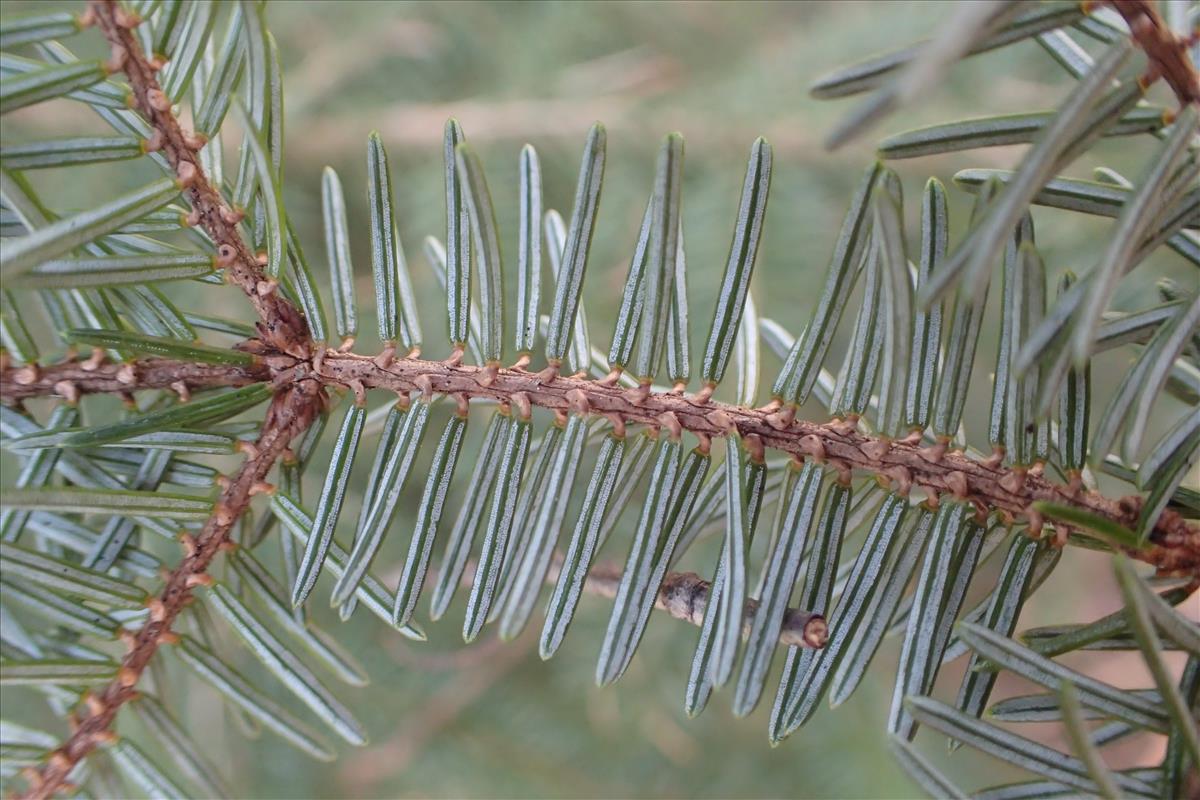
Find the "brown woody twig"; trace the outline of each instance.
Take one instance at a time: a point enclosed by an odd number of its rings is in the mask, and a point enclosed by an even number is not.
[[[161,152],[175,172],[192,210],[190,222],[202,227],[217,247],[217,266],[225,268],[228,280],[240,287],[250,300],[260,318],[259,329],[263,340],[282,352],[305,358],[310,354],[311,339],[304,316],[277,291],[277,284],[263,275],[258,258],[236,229],[244,213],[230,206],[207,178],[198,151],[205,144],[202,136],[184,131],[171,111],[171,104],[156,79],[157,63],[148,61],[132,31],[140,21],[136,15],[118,6],[115,0],[91,0],[84,22],[95,22],[113,49],[110,68],[123,70],[129,79],[135,105],[150,123],[155,133],[145,145],[146,150]]]
[[[1175,34],[1161,17],[1154,0],[1107,0],[1109,4],[1121,15],[1129,27],[1131,37],[1136,45],[1144,52],[1151,66],[1150,74],[1142,80],[1147,85],[1160,77],[1170,86],[1181,106],[1200,103],[1200,78],[1189,54],[1188,41]]]
[[[145,389],[170,389],[183,394],[223,387],[235,387],[271,381],[271,373],[267,365],[261,362],[246,366],[216,365],[161,358],[143,359],[122,364],[97,360],[81,360],[73,358],[58,364],[46,366],[28,365],[0,369],[0,396],[5,404],[13,405],[38,397],[57,396],[72,402],[82,395],[98,393],[122,394]]]
[[[163,592],[150,603],[150,618],[136,634],[127,634],[128,652],[115,680],[100,692],[87,696],[87,711],[65,743],[53,751],[39,770],[30,770],[27,798],[49,798],[64,786],[71,771],[97,745],[114,738],[111,727],[119,708],[135,696],[135,685],[160,644],[173,641],[172,622],[192,596],[193,587],[207,583],[207,568],[227,540],[233,524],[242,514],[291,440],[311,425],[323,403],[323,387],[315,381],[296,381],[276,391],[256,444],[247,449],[248,458],[226,485],[198,537],[184,539],[185,558],[168,574]],[[262,341],[274,350],[298,358],[309,358],[313,347],[305,317],[277,291],[277,283],[264,277],[257,258],[236,229],[242,213],[230,207],[205,175],[198,152],[204,140],[183,130],[171,111],[171,105],[154,76],[158,66],[148,61],[132,31],[141,20],[112,0],[91,0],[84,21],[97,24],[112,48],[111,70],[123,70],[129,79],[135,106],[150,122],[155,132],[144,149],[161,152],[174,171],[192,209],[189,223],[201,225],[217,247],[217,263],[250,300],[260,318],[258,328]],[[218,381],[216,385],[233,385],[247,377],[243,367],[222,374],[192,365],[151,363],[142,361],[143,379],[157,376],[182,395],[189,393],[196,378]],[[109,373],[70,375],[70,365],[61,365],[52,390],[72,402],[84,386],[90,391],[99,390]],[[43,387],[41,371],[35,366],[12,372],[14,385]],[[124,364],[110,374],[121,392],[139,381],[137,369]]]
[[[259,438],[239,470],[230,478],[198,537],[184,539],[185,558],[167,577],[164,591],[150,603],[150,620],[136,633],[125,634],[129,649],[115,681],[86,699],[87,714],[78,720],[69,739],[51,754],[41,769],[29,772],[28,798],[47,798],[65,786],[71,770],[96,746],[115,737],[110,729],[119,707],[134,697],[137,681],[160,644],[173,641],[170,624],[191,599],[194,586],[207,584],[207,567],[228,541],[229,531],[291,441],[315,420],[326,386],[386,389],[406,396],[414,391],[511,402],[519,394],[532,405],[567,413],[600,413],[624,424],[644,424],[678,435],[686,429],[704,440],[736,432],[755,449],[766,447],[828,464],[846,481],[854,470],[871,474],[903,493],[923,489],[933,503],[946,496],[971,501],[983,512],[1025,517],[1034,530],[1042,523],[1032,504],[1039,499],[1078,507],[1131,527],[1142,504],[1136,496],[1115,501],[1077,487],[1053,484],[1034,469],[1007,468],[946,449],[944,444],[923,448],[918,437],[897,441],[862,434],[851,419],[819,424],[794,419],[794,409],[775,404],[765,409],[749,409],[676,394],[629,392],[596,381],[558,377],[543,382],[526,371],[484,369],[408,358],[381,367],[377,359],[325,350],[312,342],[304,316],[278,292],[276,282],[263,276],[258,257],[238,233],[241,212],[231,207],[205,176],[198,153],[204,138],[182,130],[154,76],[159,63],[148,61],[132,31],[139,20],[112,0],[91,0],[84,20],[96,23],[112,47],[111,69],[128,74],[135,105],[156,131],[145,149],[163,152],[193,210],[188,222],[202,226],[217,248],[217,263],[250,300],[258,315],[263,359],[250,367],[225,367],[149,359],[123,365],[73,361],[46,367],[0,365],[0,394],[7,403],[56,394],[73,403],[80,394],[170,388],[180,392],[269,381],[277,387]],[[1127,21],[1133,38],[1152,64],[1146,83],[1163,77],[1182,104],[1200,102],[1200,81],[1187,53],[1187,43],[1167,29],[1150,0],[1108,0]],[[1200,531],[1168,510],[1158,519],[1147,548],[1131,554],[1158,567],[1161,573],[1200,574]],[[702,618],[709,585],[694,574],[672,574],[666,579],[657,604],[671,615],[695,623]],[[822,617],[795,611],[783,627],[796,631],[796,643],[820,647],[826,633]],[[615,586],[620,570],[600,567],[589,576],[589,589],[603,595]]]
[[[183,534],[184,558],[168,576],[162,592],[148,603],[150,614],[145,624],[135,633],[126,632],[122,636],[128,648],[116,678],[103,689],[87,695],[84,703],[86,714],[73,720],[73,731],[68,739],[51,753],[40,770],[27,773],[30,783],[24,798],[48,798],[61,788],[76,765],[97,746],[114,740],[111,726],[119,708],[137,695],[135,687],[150,660],[161,644],[174,642],[177,636],[171,632],[172,622],[190,601],[195,587],[209,585],[207,569],[218,552],[228,544],[231,528],[254,494],[259,491],[268,472],[292,439],[311,424],[319,406],[316,398],[322,388],[315,382],[309,381],[289,386],[274,397],[260,436],[237,472],[231,477],[218,499],[213,513],[197,535]]]
[[[916,435],[899,441],[864,433],[849,419],[819,423],[799,419],[785,407],[748,408],[676,393],[631,390],[584,378],[557,376],[549,380],[525,370],[495,369],[414,358],[395,359],[382,368],[377,358],[329,349],[309,362],[276,355],[265,368],[279,387],[297,381],[314,381],[325,387],[386,390],[407,398],[414,392],[509,403],[519,395],[532,406],[565,413],[602,415],[625,426],[640,425],[676,433],[687,431],[705,440],[735,432],[751,445],[778,450],[798,460],[814,459],[831,467],[845,480],[853,473],[872,475],[901,493],[923,492],[935,499],[956,498],[973,503],[982,514],[996,512],[1014,519],[1024,517],[1035,529],[1042,523],[1032,504],[1042,501],[1075,507],[1134,528],[1143,501],[1135,496],[1114,500],[1074,484],[1064,485],[1051,482],[1035,468],[1004,467],[997,458],[979,459],[941,444],[926,447]],[[1169,509],[1158,519],[1146,547],[1129,555],[1154,565],[1163,574],[1200,574],[1200,530]],[[135,363],[159,365],[143,374],[158,386],[171,385],[175,368],[182,377],[190,365],[165,360]],[[203,374],[210,385],[231,385],[246,378],[246,367],[209,367]],[[46,369],[47,378],[25,386],[55,392],[51,378],[78,374],[71,362]],[[14,375],[21,367],[0,370],[0,388],[18,385]],[[80,392],[93,386],[82,380],[75,383]],[[143,387],[122,385],[120,392]]]

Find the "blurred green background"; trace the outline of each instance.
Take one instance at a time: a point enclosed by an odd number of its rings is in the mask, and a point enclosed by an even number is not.
[[[375,348],[365,200],[365,141],[378,128],[390,153],[401,234],[417,289],[429,356],[444,356],[444,300],[420,252],[424,235],[444,237],[442,124],[457,116],[486,166],[507,256],[516,252],[516,177],[518,148],[531,141],[541,154],[547,207],[569,214],[582,137],[595,119],[609,127],[607,173],[585,294],[594,345],[607,350],[613,316],[652,176],[660,136],[677,129],[687,137],[684,210],[695,354],[701,348],[728,248],[746,156],[753,138],[764,134],[776,148],[770,208],[753,290],[761,312],[798,334],[812,306],[850,193],[873,154],[871,135],[833,154],[819,147],[824,134],[852,102],[819,102],[806,95],[809,82],[829,69],[925,36],[947,13],[947,2],[673,3],[484,3],[278,2],[269,5],[269,23],[282,52],[286,92],[285,200],[309,259],[327,290],[320,216],[320,172],[332,164],[346,186],[358,279],[360,351]],[[907,797],[917,792],[888,756],[883,735],[897,646],[885,645],[872,676],[846,706],[822,713],[779,748],[768,747],[765,729],[774,683],[754,716],[736,721],[721,693],[698,720],[686,720],[681,703],[697,631],[679,622],[656,618],[627,676],[601,692],[591,678],[608,602],[588,597],[562,651],[548,664],[537,658],[536,634],[502,646],[491,635],[465,649],[461,644],[462,597],[422,645],[407,643],[362,610],[341,627],[323,602],[330,587],[323,583],[314,594],[314,612],[369,669],[371,686],[338,691],[369,729],[373,743],[329,765],[310,762],[269,735],[247,745],[207,688],[188,681],[187,722],[240,795],[248,797]],[[884,122],[882,133],[965,116],[1053,107],[1069,90],[1070,80],[1035,43],[968,61],[921,104]],[[1052,270],[1088,268],[1110,222],[1049,211],[1039,217],[1039,243]],[[147,179],[148,166],[37,173],[34,185],[64,211]],[[895,163],[905,185],[910,242],[918,226],[915,199],[930,174],[946,182],[963,166],[1013,166],[1022,149],[1000,148]],[[6,118],[5,140],[105,130],[83,107],[53,102]],[[941,741],[926,735],[928,749],[968,786],[1005,777],[995,764],[964,748],[948,761]],[[981,447],[995,334],[986,325],[966,423]],[[421,482],[408,485],[395,529],[374,569],[394,585]],[[245,307],[234,291],[184,285],[170,291],[187,308],[245,318]],[[1122,141],[1098,147],[1098,160],[1134,176],[1148,148]],[[340,531],[347,540],[370,459],[363,454]],[[1056,598],[1102,614],[1102,592],[1067,589]],[[684,559],[684,568],[710,574],[714,560],[711,540]],[[1090,574],[1096,562],[1071,554],[1064,561],[1062,584]],[[633,514],[628,513],[601,558],[623,558]],[[1117,303],[1146,303],[1153,282],[1123,286]],[[955,234],[965,228],[967,195],[952,191]],[[1048,604],[1031,609],[1024,622],[1063,621]],[[1161,257],[1147,272],[1182,275],[1178,259]],[[763,400],[779,362],[764,355]],[[80,51],[102,51],[89,33],[70,42]],[[318,465],[306,489],[311,503],[324,472]],[[1128,354],[1100,359],[1119,372]],[[955,687],[962,667],[956,664],[943,683]],[[449,503],[455,510],[470,460]],[[475,412],[472,437],[480,435],[484,412]],[[1071,173],[1087,178],[1088,161]]]

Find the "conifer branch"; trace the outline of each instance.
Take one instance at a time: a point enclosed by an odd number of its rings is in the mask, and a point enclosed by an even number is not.
[[[306,429],[316,416],[321,388],[315,381],[302,381],[275,394],[257,443],[244,449],[248,456],[218,497],[213,513],[197,535],[183,534],[184,558],[168,576],[160,595],[147,603],[151,613],[140,630],[121,635],[129,649],[114,680],[102,689],[84,697],[85,713],[76,719],[71,736],[48,756],[40,771],[28,774],[30,785],[23,798],[49,798],[59,791],[76,765],[96,747],[114,740],[111,726],[120,707],[136,697],[136,684],[160,645],[172,643],[176,638],[171,629],[176,618],[191,600],[195,587],[208,585],[207,567],[227,544],[234,524],[248,506],[252,495],[259,492],[270,469],[283,454],[291,440]]]
[[[57,396],[72,402],[87,394],[122,394],[151,389],[171,389],[184,396],[206,389],[241,386],[269,381],[271,376],[268,366],[261,362],[246,366],[208,364],[164,358],[150,358],[127,362],[110,362],[95,358],[85,359],[73,358],[54,365],[31,364],[20,366],[4,365],[0,372],[0,399],[10,406],[35,397]]]
[[[703,625],[712,584],[693,572],[677,573],[666,573],[654,606],[674,618],[699,626]],[[829,634],[826,618],[820,614],[805,610],[789,607],[784,614],[778,638],[780,645],[821,649],[825,644]],[[589,571],[584,587],[586,593],[609,599],[616,598],[624,566],[614,562],[596,563]],[[749,598],[745,602],[743,614],[743,637],[748,635],[759,606],[756,600]],[[561,561],[557,557],[546,577],[548,583],[557,580]]]
[[[230,206],[205,174],[198,152],[205,142],[203,137],[183,130],[171,109],[171,103],[159,86],[156,76],[157,66],[148,61],[133,30],[141,21],[136,15],[119,6],[115,0],[90,0],[85,21],[95,22],[113,49],[109,69],[124,71],[129,80],[136,108],[146,117],[156,133],[144,146],[147,151],[160,151],[175,172],[192,210],[188,222],[202,227],[217,247],[216,265],[224,269],[228,280],[240,287],[250,300],[260,318],[259,328],[263,339],[281,351],[302,358],[308,356],[311,344],[308,326],[302,314],[278,292],[278,283],[264,276],[258,258],[236,229],[245,213]]]
[[[1160,77],[1170,86],[1181,106],[1200,103],[1200,78],[1189,54],[1189,41],[1175,34],[1159,14],[1156,3],[1151,0],[1109,0],[1109,4],[1120,14],[1129,27],[1132,40],[1144,53],[1150,64],[1150,73],[1142,81],[1147,85]]]
[[[238,231],[243,212],[228,203],[205,174],[199,154],[205,138],[182,128],[156,78],[160,60],[148,60],[133,30],[141,20],[112,0],[90,0],[83,22],[98,25],[113,51],[107,71],[127,74],[134,104],[155,131],[143,149],[163,154],[191,208],[187,224],[200,226],[216,246],[216,263],[247,296],[259,318],[259,337],[239,346],[257,357],[249,366],[213,365],[158,358],[107,364],[101,355],[48,366],[0,364],[0,399],[12,405],[34,397],[60,396],[72,404],[88,393],[128,394],[142,389],[173,389],[185,403],[192,391],[270,382],[275,393],[256,443],[243,446],[247,459],[223,485],[212,514],[197,535],[183,534],[184,559],[166,575],[162,593],[148,602],[149,618],[138,631],[121,633],[128,649],[115,679],[101,690],[85,695],[83,712],[72,720],[72,734],[29,777],[28,798],[45,798],[67,788],[69,774],[96,747],[116,740],[112,727],[119,708],[137,696],[136,684],[160,645],[176,641],[171,625],[191,600],[194,587],[209,585],[208,568],[255,494],[270,490],[264,479],[294,439],[309,428],[323,406],[327,388],[349,389],[361,400],[367,389],[382,389],[403,397],[448,395],[464,404],[478,397],[496,401],[526,416],[534,406],[561,414],[602,415],[621,433],[628,425],[643,425],[677,439],[686,430],[707,448],[712,438],[737,434],[757,459],[768,446],[801,461],[809,459],[829,466],[845,484],[855,473],[872,476],[898,493],[923,492],[932,508],[943,498],[971,502],[982,517],[997,513],[1007,521],[1022,520],[1036,537],[1043,525],[1039,502],[1066,506],[1129,528],[1136,527],[1143,500],[1135,496],[1114,500],[1080,486],[1055,484],[1042,474],[1041,465],[1004,466],[1000,455],[980,460],[941,441],[928,446],[918,431],[898,441],[862,432],[855,418],[818,423],[795,419],[796,407],[776,402],[759,409],[712,401],[710,385],[701,395],[619,388],[606,381],[485,366],[327,350],[312,340],[304,315],[279,292],[277,282],[263,273],[262,261]],[[1163,78],[1182,105],[1200,102],[1200,80],[1187,52],[1188,41],[1172,33],[1149,0],[1107,0],[1128,23],[1133,41],[1144,51],[1152,66],[1142,85]],[[1145,547],[1126,551],[1166,575],[1200,576],[1200,529],[1168,509],[1158,517]],[[659,590],[656,606],[677,618],[701,624],[711,585],[693,573],[670,573]],[[783,620],[781,643],[823,647],[828,633],[822,616],[790,608]],[[598,564],[588,575],[587,591],[614,598],[621,567]],[[747,626],[753,620],[756,607],[751,600],[743,608]]]
[[[384,389],[406,397],[415,392],[512,403],[519,394],[533,406],[564,413],[599,414],[626,426],[644,425],[677,435],[686,430],[704,441],[736,431],[741,437],[800,459],[814,459],[827,464],[847,480],[852,472],[871,475],[900,492],[922,491],[932,498],[959,498],[973,503],[981,515],[999,512],[1009,519],[1025,519],[1036,533],[1043,521],[1033,504],[1040,501],[1074,507],[1130,528],[1135,527],[1142,501],[1136,495],[1115,500],[1075,485],[1055,484],[1036,468],[1003,467],[997,459],[978,460],[943,443],[925,446],[917,436],[894,440],[861,432],[853,419],[817,423],[794,418],[794,412],[771,406],[753,409],[671,392],[649,392],[606,385],[603,381],[558,376],[548,380],[526,370],[489,368],[412,358],[394,359],[381,366],[381,359],[329,349],[309,362],[277,354],[266,354],[261,366],[245,367],[188,364],[161,358],[133,362],[133,383],[122,383],[118,376],[125,365],[106,364],[89,374],[76,361],[45,368],[36,381],[24,383],[18,378],[24,367],[9,367],[0,372],[0,394],[6,402],[38,395],[63,394],[61,381],[71,380],[74,392],[113,391],[124,393],[142,388],[171,388],[180,380],[192,388],[244,385],[249,382],[270,380],[280,387],[297,381],[353,390]],[[1128,554],[1157,567],[1162,574],[1200,575],[1200,529],[1168,509],[1157,522],[1146,547]]]
[[[1072,506],[1128,527],[1135,527],[1142,500],[1136,496],[1113,500],[1082,487],[1054,484],[1036,468],[1003,467],[997,459],[977,460],[942,443],[924,447],[917,435],[897,441],[860,432],[854,419],[817,423],[794,418],[794,411],[782,411],[774,405],[753,409],[671,392],[652,392],[606,385],[600,381],[560,376],[548,381],[531,372],[415,359],[400,359],[383,366],[370,357],[330,350],[322,357],[296,367],[296,377],[313,377],[354,390],[385,389],[407,396],[411,392],[492,399],[506,404],[522,394],[530,405],[568,413],[599,414],[625,425],[646,425],[676,435],[686,430],[704,440],[737,432],[743,440],[756,441],[800,460],[813,459],[831,466],[847,481],[853,471],[874,476],[900,492],[924,491],[932,498],[948,497],[968,500],[984,515],[994,512],[1026,520],[1035,534],[1041,529],[1042,517],[1032,506],[1039,501]],[[1161,515],[1146,547],[1129,555],[1156,566],[1162,574],[1200,574],[1200,529],[1169,510]]]
[[[292,440],[310,427],[323,403],[323,386],[311,379],[282,387],[275,393],[256,443],[244,449],[248,457],[226,484],[199,535],[184,539],[185,558],[169,574],[160,596],[150,602],[150,617],[137,633],[126,635],[128,650],[115,680],[98,693],[87,695],[87,715],[79,720],[70,737],[48,757],[40,770],[31,773],[25,798],[49,798],[62,788],[72,770],[95,746],[115,739],[111,727],[120,707],[136,696],[135,686],[160,644],[173,642],[172,623],[192,597],[192,588],[208,584],[207,567],[229,539],[231,528],[249,506],[250,498],[264,486],[264,479]],[[201,225],[217,247],[217,265],[226,269],[227,278],[242,289],[260,317],[259,335],[274,349],[300,359],[309,356],[312,343],[304,316],[277,291],[278,283],[265,277],[254,254],[236,230],[243,213],[230,207],[206,176],[198,153],[204,139],[182,129],[155,77],[157,66],[148,62],[132,30],[141,20],[112,0],[91,0],[85,20],[97,24],[112,48],[111,71],[125,71],[132,87],[134,103],[156,131],[144,149],[163,152],[192,208],[189,223]],[[177,362],[158,363],[153,359],[135,365],[108,366],[100,376],[89,375],[83,364],[72,381],[70,363],[44,377],[35,366],[20,371],[4,370],[6,395],[10,371],[15,385],[27,387],[58,377],[50,386],[54,393],[68,396],[82,391],[122,391],[119,387],[149,388],[155,378],[185,395],[193,388],[188,376],[217,380],[207,386],[250,382],[247,368],[216,372]],[[109,376],[116,387],[102,388]]]

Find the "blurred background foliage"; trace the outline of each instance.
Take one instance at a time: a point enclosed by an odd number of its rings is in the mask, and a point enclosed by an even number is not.
[[[286,94],[285,201],[315,273],[327,276],[320,220],[320,171],[327,164],[338,169],[347,193],[361,314],[371,309],[364,145],[369,131],[378,128],[389,150],[402,239],[416,285],[430,357],[442,357],[444,298],[420,251],[424,235],[444,236],[442,124],[457,116],[486,166],[508,257],[516,256],[517,150],[528,140],[540,151],[547,206],[568,216],[580,149],[587,127],[598,118],[609,128],[607,173],[585,292],[593,344],[604,350],[652,177],[654,156],[663,133],[679,129],[688,140],[683,207],[695,349],[700,348],[729,244],[745,158],[755,135],[765,135],[776,148],[772,196],[753,291],[760,310],[798,335],[814,301],[848,197],[873,153],[869,137],[830,155],[818,143],[846,106],[808,98],[808,82],[831,68],[927,35],[945,12],[945,2],[659,3],[275,2],[268,18],[282,53]],[[339,692],[371,732],[372,744],[329,765],[313,762],[268,735],[248,745],[206,687],[195,686],[186,702],[187,722],[231,784],[247,797],[906,797],[918,792],[889,757],[882,734],[898,646],[883,647],[870,680],[843,708],[826,710],[776,750],[766,744],[767,707],[736,721],[720,694],[698,720],[687,720],[681,702],[697,630],[658,617],[626,678],[603,692],[593,685],[593,664],[607,614],[606,601],[587,596],[568,642],[551,663],[541,663],[532,633],[504,646],[493,635],[466,649],[459,639],[462,596],[441,623],[427,624],[428,644],[407,643],[362,611],[342,626],[330,610],[318,617],[367,667],[371,686]],[[961,63],[934,95],[889,119],[887,132],[968,116],[1054,107],[1072,82],[1034,42]],[[1066,555],[1051,587],[1027,605],[1020,627],[1064,621],[1056,607],[1070,607],[1075,620],[1100,616],[1119,606],[1105,559],[1074,550]],[[61,212],[152,178],[146,163],[31,173],[39,191]],[[1038,242],[1052,273],[1089,266],[1108,220],[1043,209],[1037,218]],[[80,105],[57,100],[6,117],[5,140],[103,131],[103,124]],[[931,174],[947,183],[961,167],[1011,167],[1021,148],[996,148],[894,162],[911,200]],[[168,285],[185,308],[250,319],[237,291],[183,282]],[[1135,177],[1147,152],[1123,139],[1103,143],[1070,173],[1085,178],[1100,163]],[[410,486],[375,571],[394,585],[420,484]],[[1005,779],[998,765],[965,748],[948,760],[947,773],[968,785]],[[1102,654],[1101,676],[1121,687],[1145,683],[1140,661]],[[985,430],[990,382],[978,373],[965,416],[968,433]],[[1096,392],[1114,384],[1129,354],[1118,350],[1096,360]],[[716,553],[712,538],[687,554],[681,567],[710,575]],[[1135,739],[1116,751],[1116,766],[1143,762],[1160,746]],[[1160,253],[1146,273],[1195,281],[1172,255]],[[628,514],[600,557],[623,558],[634,514]],[[951,191],[953,236],[965,229],[969,196]],[[1125,302],[1147,305],[1153,284],[1122,283]],[[989,361],[996,342],[995,308],[984,326],[979,356]],[[373,350],[374,321],[360,318],[360,352]],[[957,686],[962,661],[943,671],[941,686]],[[996,696],[1031,690],[1006,676]],[[779,361],[765,356],[763,382],[768,386]],[[906,216],[912,242],[919,216],[911,203]],[[81,37],[72,45],[98,48],[99,37]],[[9,13],[31,10],[31,2],[10,2]],[[346,506],[357,509],[361,479]],[[940,741],[928,750],[946,764]]]

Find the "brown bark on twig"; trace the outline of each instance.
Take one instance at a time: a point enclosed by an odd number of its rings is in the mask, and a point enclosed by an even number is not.
[[[250,300],[260,318],[259,328],[263,339],[281,351],[301,358],[308,357],[311,343],[307,324],[302,314],[281,295],[273,281],[265,279],[255,254],[236,229],[243,212],[231,207],[208,179],[198,154],[203,142],[180,127],[157,81],[156,69],[146,58],[132,29],[139,22],[133,13],[119,8],[115,0],[91,0],[87,10],[113,49],[113,63],[125,72],[130,82],[136,107],[150,122],[156,134],[146,147],[161,152],[175,172],[196,219],[217,247],[217,265],[226,268],[227,279],[240,287]]]
[[[1187,40],[1176,35],[1159,15],[1156,3],[1152,0],[1107,0],[1109,4],[1123,17],[1130,30],[1131,37],[1135,43],[1145,54],[1151,66],[1151,72],[1143,81],[1148,84],[1161,77],[1171,88],[1181,106],[1200,103],[1200,76],[1191,60]]]
[[[145,389],[171,389],[178,391],[181,384],[190,393],[212,388],[235,387],[270,381],[271,371],[264,362],[246,366],[204,364],[161,358],[149,358],[126,363],[102,363],[94,366],[74,358],[59,364],[32,368],[27,366],[0,369],[0,398],[6,404],[16,404],[28,399],[56,396],[73,402],[75,396],[96,393],[122,394]]]
[[[348,387],[380,388],[406,395],[426,387],[434,393],[507,401],[519,392],[527,396],[531,405],[569,413],[587,412],[621,420],[627,425],[670,427],[677,423],[682,430],[708,438],[727,436],[734,429],[743,439],[755,435],[763,445],[801,459],[817,459],[847,476],[852,470],[874,476],[902,492],[929,490],[935,495],[968,500],[986,514],[995,511],[1040,522],[1031,506],[1038,500],[1076,507],[1134,528],[1142,500],[1134,496],[1115,501],[1100,494],[1055,483],[1042,476],[976,460],[961,451],[951,451],[865,434],[846,421],[818,423],[797,419],[781,419],[779,414],[671,393],[641,393],[592,380],[561,376],[545,383],[534,373],[502,369],[493,376],[478,366],[402,358],[381,369],[371,357],[331,351],[312,364],[297,364],[297,374]],[[1169,510],[1159,518],[1147,548],[1129,554],[1154,565],[1165,574],[1195,574],[1200,572],[1200,530]]]
[[[322,390],[317,382],[307,381],[286,388],[275,396],[254,449],[219,496],[212,515],[197,535],[184,540],[185,557],[170,574],[161,593],[149,602],[150,616],[137,632],[124,635],[128,650],[115,679],[104,688],[87,696],[85,703],[86,715],[76,719],[72,736],[50,754],[40,772],[31,777],[31,785],[23,798],[50,798],[59,790],[75,766],[98,745],[112,740],[111,726],[120,707],[135,697],[138,680],[160,645],[172,641],[171,625],[191,599],[194,587],[207,584],[207,568],[228,539],[238,515],[248,506],[253,487],[262,481],[291,440],[311,424],[319,406],[316,395]]]
[[[116,679],[99,693],[90,695],[86,713],[65,743],[51,753],[40,769],[31,773],[25,798],[50,798],[61,788],[74,768],[94,747],[113,738],[111,727],[119,708],[136,695],[135,686],[161,643],[172,641],[171,624],[192,596],[193,587],[206,583],[208,566],[229,537],[232,526],[249,506],[252,488],[261,483],[292,440],[311,425],[323,403],[323,387],[317,381],[294,381],[276,391],[257,441],[243,465],[227,483],[199,535],[185,541],[185,558],[169,573],[162,593],[150,603],[150,618],[137,633],[126,637],[129,648]],[[240,213],[230,207],[205,175],[198,153],[204,142],[182,130],[157,82],[155,71],[132,32],[140,20],[112,0],[91,0],[86,16],[100,28],[112,49],[112,68],[123,70],[129,79],[136,108],[149,120],[155,132],[146,149],[161,151],[176,174],[196,220],[217,246],[217,263],[226,269],[227,278],[243,290],[261,319],[257,326],[262,340],[275,350],[300,359],[311,356],[312,342],[304,316],[278,292],[275,282],[264,277],[255,255],[237,230]],[[192,387],[188,379],[198,365],[140,363],[147,366],[143,377],[173,377],[187,393]],[[70,366],[62,366],[60,379],[49,387],[58,395],[78,392],[81,385],[97,391],[92,377],[81,375],[67,383]],[[123,372],[119,367],[111,376],[127,389],[137,386],[137,370]],[[15,386],[41,385],[36,367],[32,373],[13,374]],[[247,377],[242,367],[224,372],[225,386]],[[201,369],[200,374],[210,379],[221,375],[220,371]]]
[[[73,361],[51,366],[0,366],[0,395],[5,403],[56,395],[73,402],[81,394],[172,388],[182,396],[203,389],[270,381],[276,391],[259,437],[248,458],[227,483],[200,534],[185,541],[185,558],[169,575],[144,627],[125,636],[129,649],[115,681],[87,698],[87,715],[77,720],[71,735],[30,778],[27,798],[46,798],[65,787],[69,773],[94,747],[115,737],[110,728],[120,707],[136,695],[136,683],[160,644],[172,641],[171,624],[192,597],[192,589],[207,582],[206,570],[249,505],[252,488],[261,483],[292,440],[310,426],[321,407],[326,386],[386,389],[406,396],[413,391],[510,401],[519,393],[532,405],[567,413],[600,413],[616,421],[690,432],[705,440],[737,431],[746,441],[828,464],[846,481],[853,471],[873,475],[901,492],[923,491],[934,501],[945,495],[969,500],[984,513],[998,512],[1012,518],[1024,516],[1035,529],[1042,521],[1031,505],[1039,500],[1075,506],[1132,528],[1141,506],[1140,498],[1109,499],[1099,494],[1055,484],[1039,475],[974,460],[962,452],[862,434],[852,422],[838,420],[823,424],[796,420],[773,409],[749,409],[677,394],[631,392],[590,380],[558,377],[543,382],[526,371],[502,370],[493,375],[477,367],[411,359],[396,360],[385,368],[369,357],[327,350],[313,343],[304,316],[278,292],[276,281],[264,277],[258,258],[237,230],[241,212],[231,207],[206,177],[198,154],[202,139],[181,129],[155,77],[157,67],[147,59],[132,31],[139,20],[112,0],[91,0],[86,19],[98,25],[113,50],[112,68],[127,73],[136,106],[156,131],[146,148],[163,153],[192,209],[191,222],[201,226],[216,245],[218,264],[249,299],[258,314],[260,342],[245,343],[264,358],[249,367],[203,365],[151,358],[123,365]],[[1128,22],[1132,36],[1152,64],[1146,83],[1163,77],[1182,104],[1200,102],[1200,82],[1184,41],[1166,28],[1151,0],[1108,0]],[[1200,531],[1169,510],[1156,523],[1147,547],[1131,554],[1169,574],[1200,575]],[[692,573],[671,573],[664,582],[656,606],[676,617],[699,625],[708,599],[709,584]],[[820,647],[826,635],[824,619],[808,612],[788,610],[781,642]],[[587,590],[614,597],[621,568],[599,564],[588,577]],[[751,600],[746,607],[747,625],[755,610]]]
[[[963,452],[865,434],[845,420],[818,423],[680,394],[627,390],[595,380],[558,376],[548,381],[524,370],[499,369],[493,373],[476,366],[410,358],[395,359],[384,369],[370,356],[330,350],[308,362],[278,355],[264,357],[264,368],[202,367],[164,360],[136,362],[154,367],[136,371],[139,383],[119,385],[118,391],[169,386],[178,378],[209,386],[234,385],[255,373],[281,387],[297,381],[314,381],[328,387],[388,390],[406,397],[414,391],[509,402],[517,394],[526,396],[532,406],[568,413],[598,414],[631,425],[674,428],[707,438],[727,436],[731,431],[800,460],[817,459],[847,477],[852,471],[873,476],[906,494],[913,491],[970,501],[983,513],[997,512],[1039,525],[1041,520],[1031,506],[1041,500],[1082,509],[1133,529],[1143,501],[1134,495],[1116,500],[1070,485],[1057,484],[1041,475],[975,459]],[[1160,516],[1145,548],[1128,554],[1157,567],[1162,574],[1200,575],[1200,530],[1169,509]],[[82,368],[72,362],[44,369],[48,377],[23,386],[16,378],[20,366],[0,370],[0,385],[7,401],[9,386],[24,392],[32,387],[55,394],[53,377],[78,376]],[[78,380],[79,391],[99,390],[117,379],[100,376],[91,384]],[[104,376],[118,368],[107,364]]]

